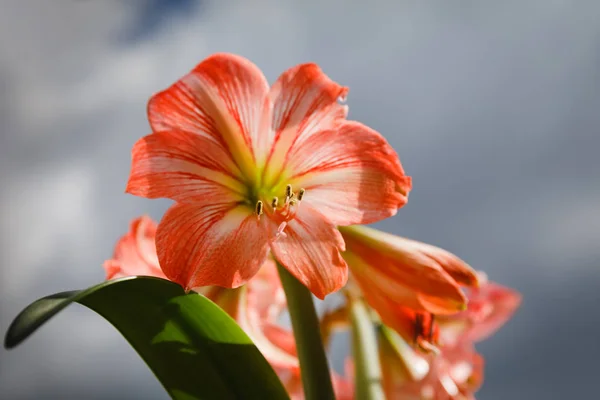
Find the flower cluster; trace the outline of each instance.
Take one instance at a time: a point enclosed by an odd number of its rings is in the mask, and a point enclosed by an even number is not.
[[[343,306],[323,313],[321,320],[321,330],[324,343],[329,343],[334,332],[349,328],[349,307],[353,301],[365,300],[373,312],[373,325],[377,330],[383,387],[388,399],[471,399],[483,381],[483,359],[474,349],[473,344],[489,337],[509,319],[520,304],[520,295],[515,291],[492,282],[481,272],[468,278],[475,278],[478,286],[468,289],[465,300],[466,308],[456,313],[434,313],[421,306],[413,305],[421,298],[437,300],[436,305],[448,300],[443,296],[427,295],[422,290],[441,281],[426,276],[435,274],[428,269],[446,274],[447,284],[456,285],[447,271],[453,271],[455,276],[470,270],[467,265],[455,256],[437,247],[365,228],[360,228],[363,239],[355,243],[344,255],[352,272],[350,281],[343,290],[348,300]],[[286,309],[286,300],[272,259],[267,259],[257,274],[248,284],[236,289],[229,289],[213,286],[199,288],[198,292],[213,300],[233,317],[260,349],[278,374],[294,400],[303,398],[299,364],[292,330],[279,322]],[[158,263],[155,245],[156,224],[146,215],[132,221],[129,232],[117,242],[113,258],[105,262],[106,279],[111,279],[130,275],[164,277]],[[386,286],[395,284],[390,278],[377,275],[385,265],[398,274],[415,274],[421,269],[421,278],[397,292],[401,299],[382,302],[377,299],[387,298]],[[344,377],[332,371],[332,381],[338,399],[354,399],[353,370],[352,359],[347,359]],[[358,272],[367,267],[368,281]],[[360,262],[357,252],[373,263]],[[380,292],[381,296],[371,295]]]
[[[483,379],[483,360],[472,344],[489,336],[509,319],[520,303],[520,294],[491,282],[456,256],[440,248],[362,226],[394,215],[407,201],[412,184],[393,149],[379,133],[358,122],[346,120],[348,109],[343,103],[348,89],[330,80],[316,64],[302,64],[285,71],[270,88],[260,70],[247,59],[228,54],[217,54],[206,59],[178,82],[149,99],[148,112],[152,133],[135,143],[127,192],[149,198],[168,198],[176,201],[157,225],[146,216],[133,220],[129,233],[118,242],[113,259],[105,262],[106,279],[132,275],[149,275],[168,279],[215,301],[238,322],[272,365],[293,398],[303,398],[299,357],[293,331],[279,322],[287,309],[286,297],[276,269],[279,264],[320,299],[336,291],[345,297],[344,305],[321,315],[321,336],[326,345],[336,329],[348,327],[353,304],[366,304],[370,323],[377,332],[382,389],[388,398],[445,399],[471,399]],[[354,399],[354,362],[348,358],[344,375],[330,372],[337,398]]]

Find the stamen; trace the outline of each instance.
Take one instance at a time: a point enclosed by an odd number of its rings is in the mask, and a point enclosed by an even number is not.
[[[439,349],[436,345],[435,319],[433,314],[425,313],[418,313],[415,315],[414,336],[414,344],[426,353],[430,353],[439,354]]]
[[[260,199],[256,204],[255,213],[256,211],[257,216],[258,216],[262,215],[263,211],[263,203]]]
[[[435,323],[434,314],[430,314],[430,318],[429,325],[428,340],[429,342],[433,342],[434,326]]]
[[[302,188],[295,194],[291,184],[287,184],[285,188],[285,198],[280,202],[279,197],[273,197],[270,203],[271,207],[268,211],[269,215],[275,222],[280,223],[278,231],[275,235],[275,239],[281,236],[285,236],[284,230],[288,222],[293,220],[296,216],[297,212],[297,208],[301,200],[305,194],[305,189]]]
[[[297,197],[298,201],[301,201],[305,193],[305,189],[303,188],[301,188],[298,193]]]
[[[423,332],[423,315],[418,313],[417,313],[415,317],[415,321],[414,332],[413,342],[416,344],[417,343],[420,336],[422,336]]]

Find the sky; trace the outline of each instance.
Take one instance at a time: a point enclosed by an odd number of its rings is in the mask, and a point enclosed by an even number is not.
[[[504,329],[477,348],[486,356],[486,381],[477,398],[482,400],[588,398],[597,392],[600,316],[593,306],[600,301],[600,157],[596,157],[600,144],[600,3],[595,1],[541,0],[372,1],[328,0],[176,1],[0,0],[0,319],[2,335],[18,312],[37,297],[61,291],[88,287],[103,280],[102,262],[111,256],[115,241],[127,230],[130,219],[145,213],[158,220],[170,204],[167,200],[147,200],[124,194],[133,142],[150,131],[144,110],[149,96],[171,84],[209,54],[234,51],[257,63],[271,82],[286,68],[301,62],[315,61],[335,80],[349,87],[350,116],[380,131],[396,149],[414,184],[409,203],[395,217],[375,225],[379,228],[447,248],[500,283],[517,288],[525,296],[521,309]],[[167,395],[138,356],[109,324],[85,308],[73,305],[15,350],[0,349],[0,398],[167,399]]]

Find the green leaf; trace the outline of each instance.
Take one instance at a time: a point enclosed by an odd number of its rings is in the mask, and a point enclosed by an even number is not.
[[[147,277],[130,277],[102,283],[83,291],[63,292],[37,300],[22,311],[10,326],[5,338],[5,347],[9,349],[15,347],[51,318],[71,303],[77,302],[97,312],[118,329],[145,361],[173,399],[285,399],[289,398],[279,379],[263,356],[233,319],[207,298],[195,293],[186,294],[179,285],[162,279]],[[115,360],[117,369],[119,361]]]

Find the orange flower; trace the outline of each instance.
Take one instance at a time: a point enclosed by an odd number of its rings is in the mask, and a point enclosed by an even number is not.
[[[343,255],[349,265],[353,281],[357,284],[369,305],[379,312],[386,324],[395,325],[390,321],[396,312],[402,314],[403,310],[395,310],[401,306],[419,313],[430,313],[438,315],[455,313],[466,308],[466,298],[459,286],[463,285],[472,286],[477,284],[477,277],[475,271],[459,258],[444,250],[434,246],[396,236],[370,228],[361,226],[340,228],[348,250]]]
[[[284,72],[271,88],[260,70],[248,60],[231,54],[216,54],[206,59],[174,85],[150,98],[148,114],[153,133],[137,141],[132,152],[132,168],[126,192],[149,198],[169,198],[177,201],[166,213],[158,227],[157,246],[160,263],[166,276],[188,289],[201,286],[214,285],[230,288],[239,287],[255,275],[266,259],[268,251],[319,298],[342,287],[347,280],[347,267],[339,252],[344,250],[344,242],[336,227],[377,221],[395,214],[398,208],[406,203],[411,181],[404,173],[396,154],[381,135],[360,123],[346,120],[347,107],[337,102],[347,94],[347,89],[330,80],[315,63],[299,65]]]
[[[383,381],[383,388],[387,398],[395,398],[421,400],[461,400],[474,399],[473,395],[479,388],[483,380],[484,359],[476,353],[472,345],[466,345],[459,347],[443,348],[439,354],[420,355],[392,331],[387,331],[383,329],[379,337],[379,344]]]
[[[463,312],[452,315],[447,315],[437,318],[436,326],[429,325],[439,339],[439,346],[435,351],[424,353],[415,349],[409,344],[412,340],[405,337],[384,326],[379,331],[380,357],[383,375],[384,390],[389,398],[424,399],[444,400],[451,399],[474,399],[474,394],[482,384],[484,360],[474,349],[474,343],[489,337],[503,325],[512,315],[520,303],[521,296],[515,291],[486,280],[485,276],[480,274],[480,287],[468,290],[468,308]],[[423,326],[434,321],[417,321],[417,314],[404,313],[404,326]],[[397,317],[396,324],[401,319]]]

